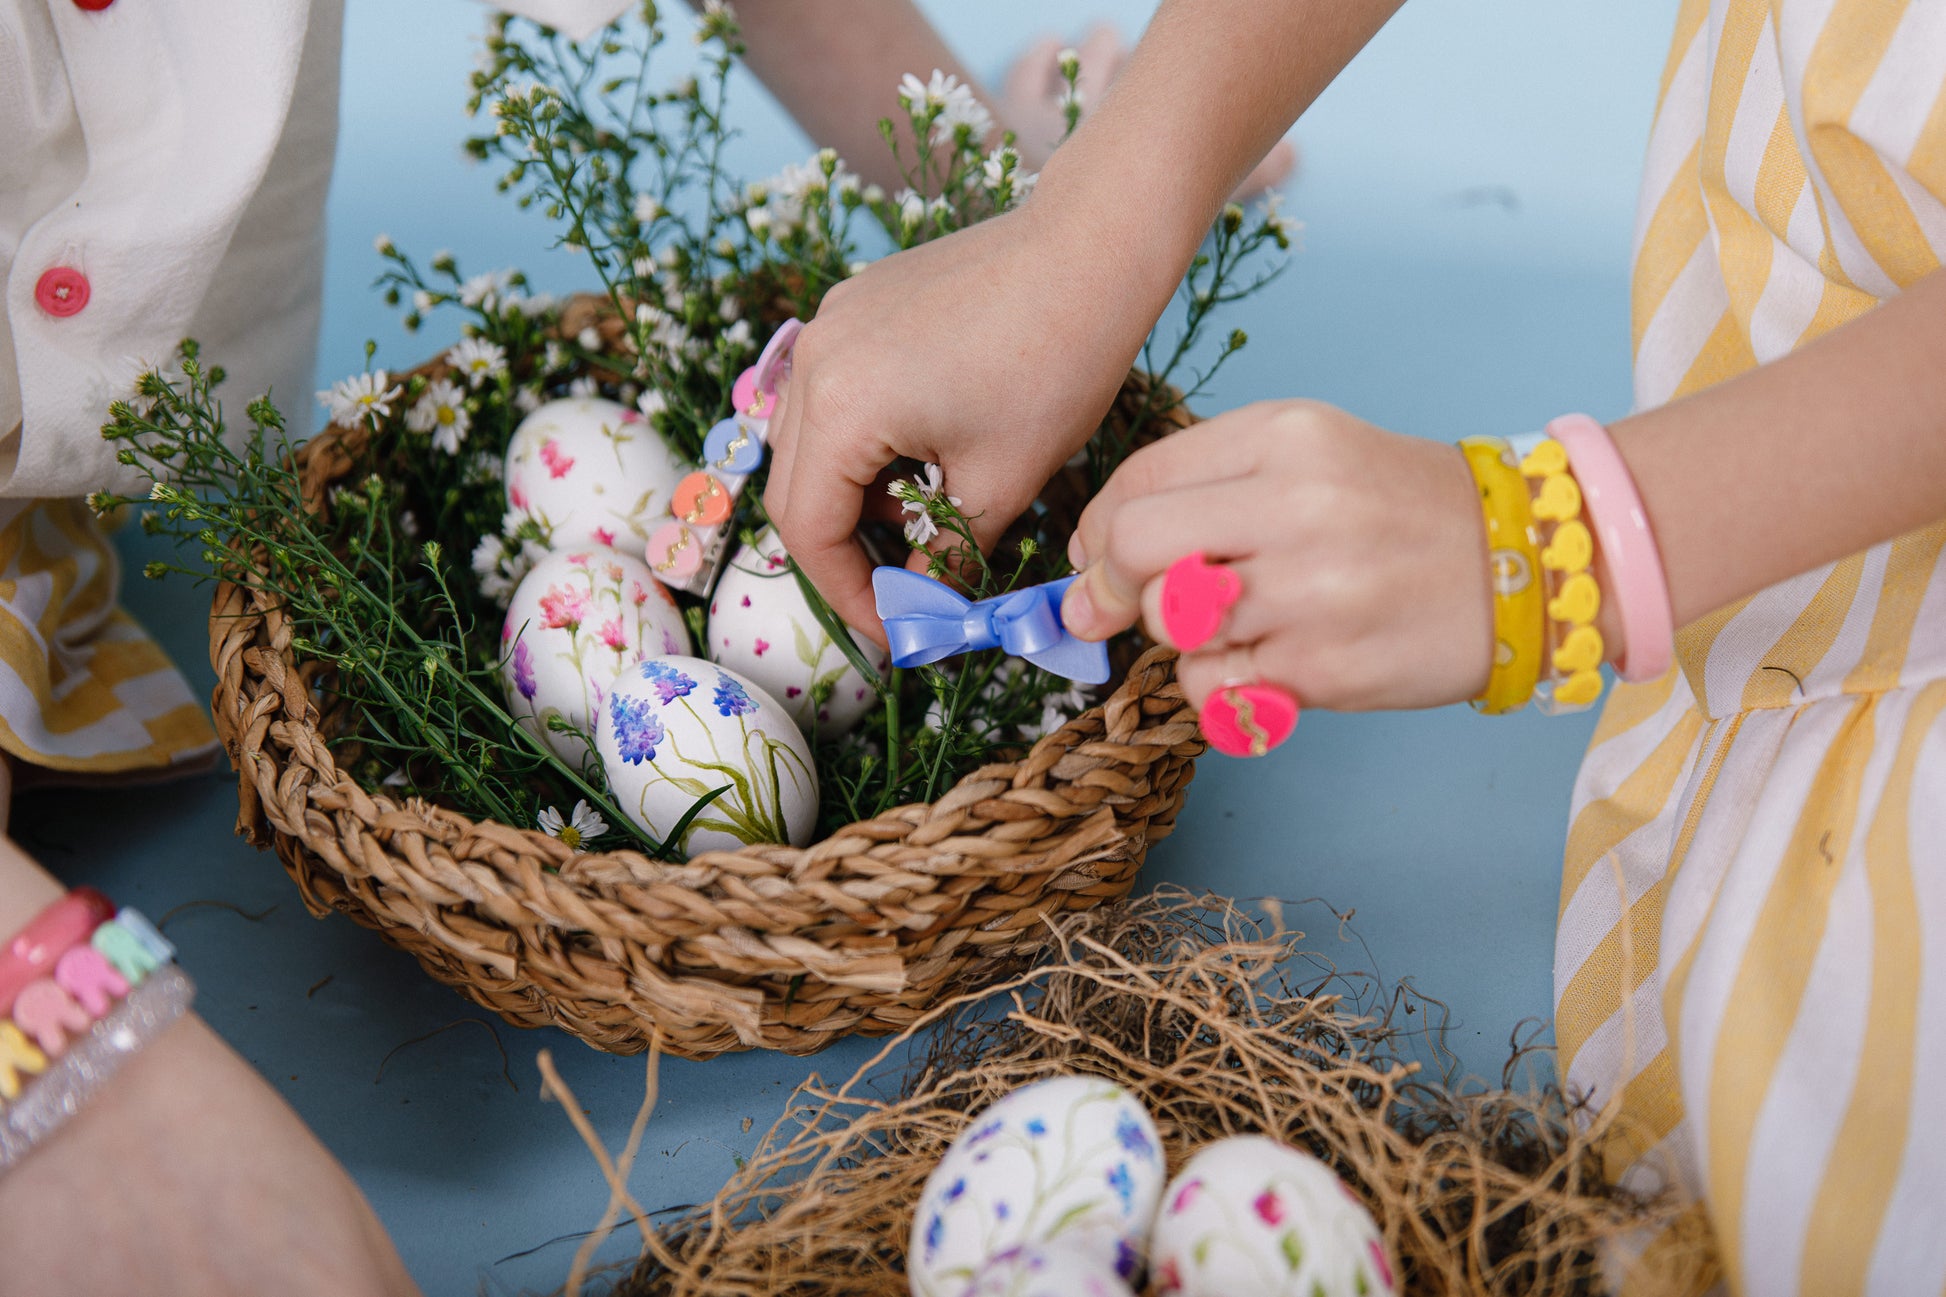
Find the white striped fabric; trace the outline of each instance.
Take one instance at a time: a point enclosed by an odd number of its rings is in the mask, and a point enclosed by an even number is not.
[[[1946,1292],[1946,1118],[1935,1108],[1946,1081],[1946,523],[1795,578],[1701,619],[1679,635],[1679,668],[1659,682],[1615,690],[1576,783],[1554,966],[1561,1057],[1569,1087],[1620,1113],[1606,1148],[1611,1175],[1645,1188],[1672,1177],[1697,1197],[1697,1209],[1662,1237],[1637,1239],[1611,1259],[1617,1288],[1664,1291],[1662,1261],[1700,1245],[1713,1253],[1700,1286],[1758,1295]],[[1946,2],[1934,0],[1684,0],[1644,168],[1632,302],[1638,406],[1657,405],[1784,355],[1938,268],[1946,241]]]

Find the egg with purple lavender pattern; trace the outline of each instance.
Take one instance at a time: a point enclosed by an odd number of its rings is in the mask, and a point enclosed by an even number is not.
[[[582,736],[598,732],[606,691],[618,673],[651,654],[686,653],[690,647],[687,627],[674,599],[641,559],[593,545],[542,557],[515,588],[503,623],[501,677],[511,715],[567,763],[579,767],[589,750]],[[579,732],[563,731],[549,725],[556,718]]]
[[[990,1259],[1015,1248],[1036,1244],[1076,1253],[1112,1275],[1131,1282],[1141,1264],[1146,1234],[1162,1190],[1165,1168],[1158,1134],[1148,1112],[1125,1088],[1102,1078],[1075,1075],[1051,1078],[1015,1090],[977,1115],[948,1149],[927,1180],[917,1205],[907,1255],[907,1271],[913,1297],[960,1297]]]
[[[626,668],[611,684],[595,740],[614,803],[648,834],[690,853],[762,843],[808,844],[815,829],[818,807],[818,780],[808,743],[783,707],[752,681],[727,667],[689,656],[658,655]],[[722,788],[678,835],[675,830],[700,799]]]
[[[754,680],[782,704],[808,736],[849,732],[878,705],[878,685],[890,671],[889,654],[858,631],[850,631],[852,641],[876,671],[877,680],[864,677],[815,616],[775,532],[768,528],[734,552],[711,598],[706,655]]]
[[[1151,1280],[1160,1297],[1233,1297],[1245,1293],[1271,1297],[1387,1297],[1396,1291],[1395,1275],[1378,1227],[1364,1205],[1327,1165],[1309,1154],[1262,1136],[1237,1136],[1206,1145],[1191,1158],[1165,1190],[1151,1245]]]
[[[690,468],[638,410],[598,397],[572,397],[545,402],[522,420],[508,444],[503,472],[508,508],[537,522],[550,548],[561,550],[595,543],[638,552],[656,525],[668,514],[673,491]]]

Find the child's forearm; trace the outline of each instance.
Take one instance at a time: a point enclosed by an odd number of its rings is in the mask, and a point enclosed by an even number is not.
[[[1065,209],[1070,227],[1094,230],[1122,274],[1144,274],[1159,312],[1221,205],[1249,171],[1403,2],[1386,0],[1165,0],[1101,105],[1090,110],[1076,133],[1050,160],[1036,195],[1039,205]]]
[[[924,80],[935,68],[960,77],[991,108],[992,102],[911,0],[740,0],[734,8],[748,49],[744,60],[817,145],[833,147],[866,181],[894,190],[905,184],[877,130],[880,119],[903,120],[896,93],[901,76],[909,72]]]
[[[1611,431],[1639,486],[1662,553],[1677,626],[1792,575],[1796,575],[1946,517],[1946,275],[1936,272],[1870,313],[1784,358],[1687,398],[1622,420]]]

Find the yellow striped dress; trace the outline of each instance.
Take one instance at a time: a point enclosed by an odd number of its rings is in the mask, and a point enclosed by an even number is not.
[[[1606,1149],[1612,1175],[1645,1187],[1673,1176],[1699,1203],[1682,1228],[1635,1241],[1624,1289],[1653,1291],[1646,1262],[1699,1237],[1713,1246],[1715,1282],[1751,1295],[1946,1292],[1946,578],[1944,522],[1777,585],[1702,619],[1679,634],[1677,668],[1657,682],[1615,690],[1575,786],[1555,958],[1558,1036],[1568,1085],[1618,1117]],[[1946,1],[1921,0],[1683,0],[1648,151],[1638,220],[1632,305],[1637,405],[1649,408],[1774,360],[1938,269],[1946,240]]]

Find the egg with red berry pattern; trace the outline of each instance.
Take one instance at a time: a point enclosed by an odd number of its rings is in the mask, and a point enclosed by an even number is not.
[[[1141,1266],[1144,1242],[1162,1190],[1165,1170],[1159,1137],[1147,1111],[1124,1087],[1102,1078],[1074,1075],[1041,1080],[1005,1096],[972,1119],[928,1177],[917,1205],[905,1264],[913,1297],[962,1297],[988,1263],[1008,1251],[1032,1245],[1074,1253],[1108,1275],[1130,1283]]]
[[[1150,1277],[1158,1297],[1385,1297],[1396,1292],[1395,1275],[1376,1222],[1346,1184],[1322,1160],[1263,1136],[1238,1136],[1208,1144],[1191,1157],[1164,1192],[1151,1243]]]
[[[888,652],[853,629],[850,639],[876,671],[877,680],[862,675],[813,612],[774,530],[767,528],[733,554],[711,598],[706,655],[757,682],[786,708],[806,735],[834,735],[850,731],[878,704],[878,685],[891,669]]]
[[[515,587],[503,625],[501,677],[511,716],[567,763],[579,767],[589,750],[582,735],[592,736],[599,728],[607,689],[620,671],[652,654],[688,653],[690,645],[685,621],[668,589],[655,579],[644,560],[596,546],[545,555]],[[550,723],[557,720],[573,728],[561,730]]]
[[[692,854],[760,843],[808,844],[815,829],[819,798],[817,777],[809,745],[784,708],[754,682],[723,666],[690,656],[651,656],[621,672],[609,690],[595,743],[614,803],[651,837]],[[686,821],[700,799],[723,790]]]
[[[508,443],[502,476],[509,510],[538,523],[549,547],[559,550],[595,543],[634,552],[645,546],[650,532],[667,517],[675,488],[690,468],[636,409],[597,397],[574,397],[545,402],[524,418]]]

